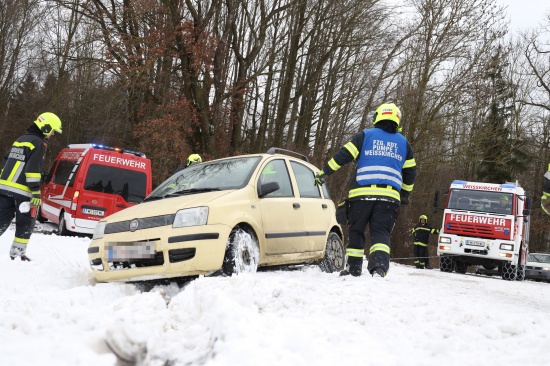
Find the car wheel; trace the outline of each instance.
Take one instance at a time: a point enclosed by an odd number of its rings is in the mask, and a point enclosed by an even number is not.
[[[41,206],[38,206],[37,208],[36,221],[38,221],[39,223],[43,223],[47,220],[43,217],[42,218],[41,211]]]
[[[344,269],[345,261],[345,250],[344,245],[341,239],[337,233],[331,232],[328,236],[326,244],[325,255],[323,259],[319,264],[320,269],[324,272],[331,273],[336,271],[340,271]]]
[[[66,236],[69,234],[69,230],[66,228],[66,224],[64,218],[64,213],[62,212],[59,219],[58,230],[58,235],[62,236]]]
[[[455,272],[463,274],[465,274],[467,271],[468,266],[464,263],[460,261],[456,260],[455,263]]]
[[[511,262],[506,262],[502,267],[502,279],[506,280],[511,281],[515,280],[517,276],[517,267],[516,265],[512,265]]]
[[[260,255],[258,241],[254,233],[250,230],[249,230],[238,227],[233,229],[228,239],[227,245],[222,267],[223,273],[228,276],[241,273],[252,273],[257,271]]]
[[[447,272],[452,272],[454,263],[453,258],[449,256],[444,256],[440,257],[440,271]]]

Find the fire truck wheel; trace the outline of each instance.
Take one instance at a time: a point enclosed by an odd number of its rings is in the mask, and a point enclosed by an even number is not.
[[[502,278],[505,280],[512,281],[516,280],[517,274],[517,267],[516,265],[512,265],[510,262],[506,262],[502,267]]]
[[[66,228],[66,224],[64,218],[64,213],[62,212],[59,219],[58,230],[58,235],[62,236],[66,236],[69,234],[69,230]]]
[[[468,266],[464,263],[458,260],[455,260],[455,272],[463,274],[465,274],[467,271]]]
[[[449,256],[444,256],[440,257],[440,271],[447,272],[452,272],[454,264],[453,258]]]
[[[517,271],[516,280],[519,281],[524,281],[525,279],[525,266],[521,265],[519,265]]]

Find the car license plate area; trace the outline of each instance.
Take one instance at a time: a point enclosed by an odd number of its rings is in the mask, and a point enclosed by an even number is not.
[[[105,209],[101,208],[93,207],[89,207],[83,206],[82,209],[82,213],[87,215],[98,216],[102,217],[105,216]]]
[[[155,244],[151,242],[125,242],[121,243],[109,243],[106,248],[108,253],[108,257],[109,261],[126,261],[131,260],[150,259],[155,257]]]
[[[485,242],[481,241],[473,240],[466,240],[466,245],[479,247],[483,247],[485,246]]]

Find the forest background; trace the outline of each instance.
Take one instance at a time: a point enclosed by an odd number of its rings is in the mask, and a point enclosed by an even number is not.
[[[54,136],[49,146],[45,167],[49,169],[58,151],[70,143],[100,143],[145,152],[153,162],[154,184],[162,182],[191,153],[199,153],[207,160],[240,154],[262,152],[273,146],[301,152],[319,167],[357,132],[372,125],[373,112],[382,102],[393,102],[401,107],[403,132],[413,147],[419,172],[409,206],[402,208],[392,238],[392,257],[411,257],[410,229],[424,213],[435,227],[441,224],[441,211],[433,212],[434,191],[444,191],[454,179],[499,183],[518,180],[532,198],[530,251],[550,251],[550,219],[540,210],[543,176],[550,162],[550,18],[547,13],[542,23],[516,34],[510,31],[505,10],[494,0],[406,0],[400,1],[376,0],[4,0],[0,1],[0,149],[5,152],[42,111],[58,113],[63,122],[63,134]],[[352,163],[328,179],[328,186],[335,202],[346,196],[353,169]],[[539,13],[550,9],[531,9]]]

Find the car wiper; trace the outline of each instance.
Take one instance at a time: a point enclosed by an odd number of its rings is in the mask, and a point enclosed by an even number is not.
[[[200,193],[215,191],[219,191],[221,189],[217,188],[194,188],[192,189],[187,189],[181,190],[167,195],[164,197],[171,197],[185,195],[187,194]]]
[[[163,199],[167,196],[154,196],[152,197],[147,197],[141,202],[145,202],[157,200]]]

